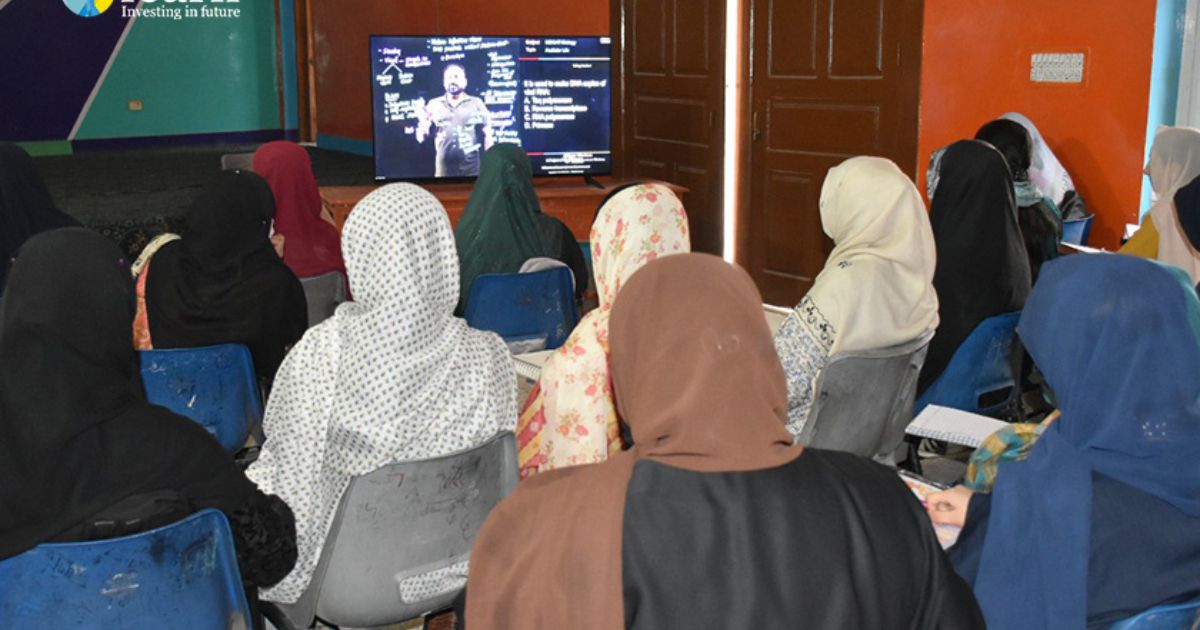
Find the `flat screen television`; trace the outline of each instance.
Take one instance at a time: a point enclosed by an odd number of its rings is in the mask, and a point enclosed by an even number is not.
[[[494,143],[514,143],[523,147],[530,157],[534,176],[610,174],[611,170],[611,39],[607,37],[370,36],[375,177],[377,181],[475,178],[483,152]]]

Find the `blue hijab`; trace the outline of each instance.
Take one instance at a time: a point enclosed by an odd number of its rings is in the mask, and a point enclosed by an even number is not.
[[[1200,302],[1182,271],[1140,258],[1118,255],[1068,256],[1047,264],[1026,305],[1017,331],[1055,394],[1063,416],[1046,430],[1025,461],[1004,464],[998,474],[975,589],[990,629],[1085,628],[1093,470],[1165,501],[1190,516],[1200,516],[1200,363]],[[1157,524],[1146,522],[1144,532],[1153,532]]]

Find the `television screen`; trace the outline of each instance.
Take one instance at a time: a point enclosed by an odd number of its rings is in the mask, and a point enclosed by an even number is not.
[[[529,155],[535,176],[607,174],[611,172],[611,90],[610,81],[611,39],[602,37],[371,36],[374,159],[376,180],[447,178],[468,178],[477,176],[482,153],[494,143],[520,144]]]

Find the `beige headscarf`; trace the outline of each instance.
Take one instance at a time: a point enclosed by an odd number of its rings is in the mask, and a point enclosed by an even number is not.
[[[620,410],[634,437],[635,446],[598,465],[573,467],[540,474],[521,485],[490,514],[474,546],[468,586],[467,618],[471,627],[499,630],[618,630],[625,627],[622,585],[622,531],[626,491],[636,461],[645,459],[696,472],[727,472],[769,469],[791,462],[803,453],[784,428],[785,384],[761,307],[761,297],[747,273],[711,255],[691,254],[661,258],[633,276],[612,310],[612,374]]]
[[[798,435],[810,411],[815,379],[833,354],[882,348],[910,341],[936,328],[938,321],[938,299],[932,283],[936,265],[936,248],[926,209],[913,182],[890,160],[874,157],[855,157],[828,171],[819,204],[824,230],[836,245],[810,290],[777,332],[775,343],[787,375],[789,391],[789,429]]]
[[[622,286],[635,271],[658,257],[689,252],[690,246],[687,218],[680,201],[668,187],[658,184],[647,184],[629,188],[617,194],[602,207],[592,228],[590,239],[595,278],[599,296],[599,308],[585,316],[564,344],[548,359],[520,417],[517,434],[522,478],[554,468],[602,461],[621,447],[616,412],[612,399],[608,362],[608,328],[611,309]]]
[[[1151,149],[1150,158],[1145,171],[1150,178],[1155,200],[1149,213],[1159,235],[1158,260],[1182,269],[1190,275],[1193,282],[1200,282],[1200,254],[1190,243],[1183,231],[1174,207],[1174,197],[1176,192],[1200,175],[1200,130],[1181,127],[1162,127],[1158,131]]]

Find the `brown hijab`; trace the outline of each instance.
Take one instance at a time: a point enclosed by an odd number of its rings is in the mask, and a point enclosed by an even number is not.
[[[610,333],[612,377],[618,408],[633,434],[635,446],[603,463],[555,470],[527,480],[489,516],[474,547],[468,589],[467,618],[471,628],[614,630],[624,627],[621,550],[625,495],[636,462],[642,458],[696,472],[732,472],[773,468],[793,461],[802,451],[785,428],[787,395],[784,377],[761,307],[761,297],[747,274],[710,255],[688,254],[661,258],[635,273],[620,293],[612,310]]]

